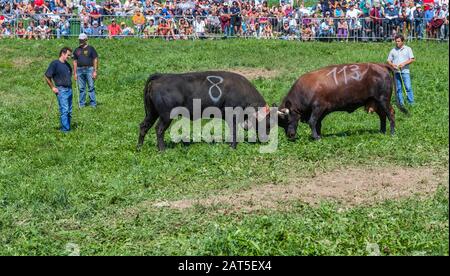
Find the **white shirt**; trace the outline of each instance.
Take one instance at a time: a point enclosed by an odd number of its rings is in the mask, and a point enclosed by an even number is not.
[[[352,12],[352,10],[348,10],[347,13],[346,17],[349,18],[357,18],[358,16],[361,12],[361,11],[355,8],[354,8]]]
[[[205,31],[205,23],[202,19],[199,23],[197,20],[195,20],[193,25],[194,25],[195,32],[198,33],[204,33]]]
[[[396,47],[391,50],[388,57],[388,61],[392,62],[393,64],[397,65],[406,61],[410,59],[413,59],[414,57],[412,50],[410,47],[404,45],[404,46],[400,49]],[[409,73],[409,64],[402,68],[402,73]]]

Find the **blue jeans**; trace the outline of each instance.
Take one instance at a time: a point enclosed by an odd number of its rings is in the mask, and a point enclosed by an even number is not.
[[[60,122],[61,126],[60,130],[64,132],[66,132],[70,131],[70,127],[72,110],[72,89],[70,88],[58,86],[57,89],[58,89],[58,93],[56,96],[58,101],[60,114]]]
[[[94,82],[94,80],[92,76],[94,69],[93,67],[85,67],[81,68],[77,68],[77,81],[80,93],[79,104],[80,107],[84,107],[86,103],[86,83],[89,87],[89,91],[90,105],[95,107],[97,105],[96,100]]]
[[[407,99],[409,104],[414,104],[414,97],[412,89],[411,82],[410,74],[408,73],[395,73],[395,77],[397,93],[400,105],[404,105],[403,95],[402,90],[402,82],[401,78],[403,79],[403,83],[405,87],[407,95]]]

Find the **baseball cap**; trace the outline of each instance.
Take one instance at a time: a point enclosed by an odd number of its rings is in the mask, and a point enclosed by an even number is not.
[[[78,39],[81,40],[85,40],[89,37],[84,33],[82,33],[80,34]]]

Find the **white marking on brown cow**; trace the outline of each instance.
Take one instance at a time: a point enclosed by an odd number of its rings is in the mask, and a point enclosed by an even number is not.
[[[337,71],[338,67],[334,67],[331,71],[327,73],[327,76],[332,75],[336,85],[339,85],[339,80],[338,82],[337,75],[339,74],[343,74],[344,79],[344,83],[347,84],[348,82],[348,77],[357,81],[361,81],[366,73],[368,72],[369,68],[369,67],[363,72],[361,72],[359,65],[354,64],[349,66],[351,74],[347,74],[347,65],[343,66],[341,70]]]

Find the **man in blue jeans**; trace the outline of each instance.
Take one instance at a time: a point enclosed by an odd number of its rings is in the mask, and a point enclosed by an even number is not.
[[[67,60],[71,55],[72,51],[69,47],[65,47],[60,50],[59,59],[52,61],[49,66],[44,76],[47,83],[57,98],[59,106],[60,116],[61,131],[66,132],[70,131],[70,127],[72,108],[72,69],[70,65]]]
[[[95,91],[94,81],[97,77],[98,61],[98,56],[95,48],[87,44],[88,36],[82,32],[79,36],[79,42],[80,46],[74,50],[73,56],[74,60],[73,64],[74,66],[74,77],[77,82],[79,89],[80,94],[79,101],[79,108],[86,106],[86,87],[88,84],[89,91],[90,105],[95,108],[97,105]]]
[[[409,65],[416,60],[413,54],[412,49],[404,44],[404,36],[399,34],[395,36],[396,47],[390,51],[387,62],[390,66],[394,68],[395,72],[395,77],[397,93],[400,105],[404,106],[404,103],[402,90],[403,84],[407,93],[407,99],[409,104],[414,105],[414,97],[411,84]]]

